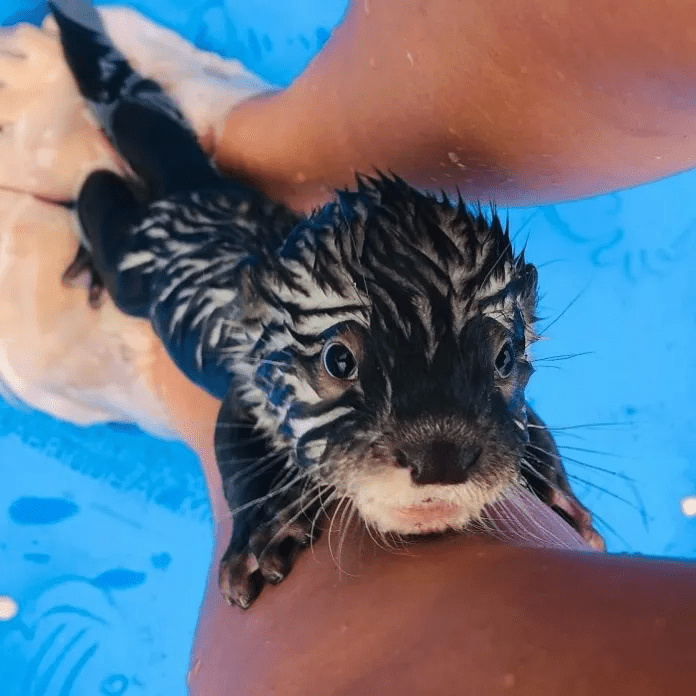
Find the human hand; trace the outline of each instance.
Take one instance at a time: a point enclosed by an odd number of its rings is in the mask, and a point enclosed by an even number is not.
[[[118,169],[118,162],[106,139],[94,125],[72,79],[64,60],[57,33],[53,30],[23,24],[0,30],[0,188],[34,193],[52,199],[65,200],[74,198],[84,177],[95,168]]]

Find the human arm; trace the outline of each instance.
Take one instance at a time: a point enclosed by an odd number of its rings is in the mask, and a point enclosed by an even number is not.
[[[105,17],[115,40],[141,69],[168,84],[223,169],[253,181],[270,194],[304,211],[326,201],[334,187],[352,185],[354,171],[393,170],[414,184],[433,189],[459,187],[465,197],[518,205],[567,200],[635,185],[689,169],[696,164],[694,84],[696,80],[696,10],[691,2],[627,2],[610,10],[596,0],[579,6],[540,0],[532,3],[438,0],[423,5],[415,0],[373,0],[352,3],[346,16],[323,49],[289,88],[276,92],[235,64],[195,50],[176,36],[127,11],[127,22],[111,21],[122,10],[108,9]],[[59,56],[59,48],[50,23],[40,38],[35,28],[14,29],[19,56],[5,55],[0,71],[18,88],[13,95],[5,86],[0,101],[0,119],[4,125],[25,118],[23,147],[36,152],[57,151],[49,165],[29,159],[8,170],[7,127],[0,139],[0,183],[62,197],[73,195],[74,167],[81,167],[79,181],[94,166],[117,166],[93,125],[84,119],[83,109]],[[47,97],[52,92],[50,112],[25,107]],[[59,118],[65,116],[43,145],[46,120]],[[239,98],[265,92],[240,104]],[[21,62],[23,53],[31,53],[33,60]]]
[[[544,549],[532,549],[456,536],[417,544],[392,552],[377,549],[365,535],[355,534],[344,545],[341,564],[351,575],[342,575],[334,565],[326,537],[300,559],[293,573],[278,588],[268,588],[246,614],[225,604],[217,591],[214,564],[200,615],[188,682],[191,696],[219,696],[230,691],[246,696],[274,693],[283,696],[413,695],[444,696],[463,694],[495,695],[642,696],[692,692],[696,657],[696,571],[693,564]],[[218,555],[225,549],[226,529],[218,529]]]
[[[304,72],[285,90],[248,101],[230,111],[215,153],[222,168],[250,179],[271,194],[304,209],[325,201],[332,188],[352,185],[354,171],[369,173],[375,168],[394,171],[413,184],[432,189],[459,187],[465,198],[517,205],[561,201],[628,187],[689,169],[696,163],[696,5],[686,2],[624,2],[610,7],[598,0],[578,4],[536,0],[532,3],[442,0],[356,0],[326,45]]]

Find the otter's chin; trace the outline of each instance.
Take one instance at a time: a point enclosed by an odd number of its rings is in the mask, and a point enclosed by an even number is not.
[[[500,497],[500,491],[475,483],[414,485],[409,474],[405,469],[391,468],[360,476],[349,489],[349,495],[353,500],[366,524],[381,532],[391,532],[401,534],[427,534],[443,532],[449,530],[463,530],[473,519],[478,519],[484,507]]]

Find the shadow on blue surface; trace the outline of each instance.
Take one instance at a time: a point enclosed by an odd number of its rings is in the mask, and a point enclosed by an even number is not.
[[[20,607],[16,618],[0,624],[0,680],[3,696],[68,696],[100,694],[182,694],[189,650],[211,550],[211,527],[207,507],[199,505],[204,483],[195,469],[190,485],[184,484],[178,505],[167,505],[137,484],[144,466],[156,469],[161,458],[150,459],[149,453],[177,453],[166,466],[186,470],[194,458],[182,448],[151,440],[144,450],[140,446],[144,437],[114,433],[105,443],[99,462],[105,475],[115,458],[108,445],[116,443],[129,451],[132,477],[116,480],[93,470],[86,474],[71,467],[71,462],[43,453],[40,440],[27,445],[16,434],[5,434],[1,441],[5,485],[0,492],[0,539],[0,594],[11,596]]]
[[[0,692],[5,696],[184,695],[184,680],[192,635],[211,550],[211,528],[204,483],[193,456],[183,446],[161,442],[129,428],[76,428],[35,413],[22,413],[0,403],[0,444],[3,478],[0,499],[0,593],[14,598],[20,608],[15,618],[0,623]],[[648,186],[570,204],[510,211],[511,227],[520,246],[528,236],[528,257],[540,267],[543,325],[550,340],[537,345],[537,369],[529,391],[535,407],[556,432],[576,490],[596,515],[611,550],[696,557],[696,520],[685,517],[680,508],[681,499],[696,492],[693,392],[696,374],[692,348],[696,332],[693,278],[696,261],[696,174],[688,173]],[[202,45],[240,59],[271,82],[286,84],[321,46],[344,11],[344,0],[267,0],[251,3],[144,0],[131,4]],[[39,20],[45,14],[41,4],[16,0],[0,8],[0,21]]]

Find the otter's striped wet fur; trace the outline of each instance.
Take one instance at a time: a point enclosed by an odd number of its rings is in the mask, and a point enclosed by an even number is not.
[[[93,275],[92,299],[103,285],[124,313],[148,318],[176,363],[191,379],[223,401],[216,433],[216,453],[235,527],[220,569],[220,587],[228,600],[247,608],[267,582],[278,583],[290,570],[298,550],[313,540],[318,512],[336,500],[352,506],[377,533],[414,534],[466,528],[489,505],[520,486],[530,488],[596,546],[602,546],[589,515],[570,491],[552,435],[525,402],[525,388],[533,370],[529,350],[535,340],[536,268],[513,250],[510,237],[494,211],[488,218],[478,207],[417,191],[396,176],[358,177],[356,191],[338,191],[337,199],[308,217],[299,216],[247,184],[222,177],[210,162],[178,108],[154,82],[137,75],[107,37],[96,12],[82,0],[62,0],[53,4],[66,57],[81,91],[110,140],[134,174],[129,180],[101,170],[88,176],[76,203],[83,245],[67,276],[89,269]]]

